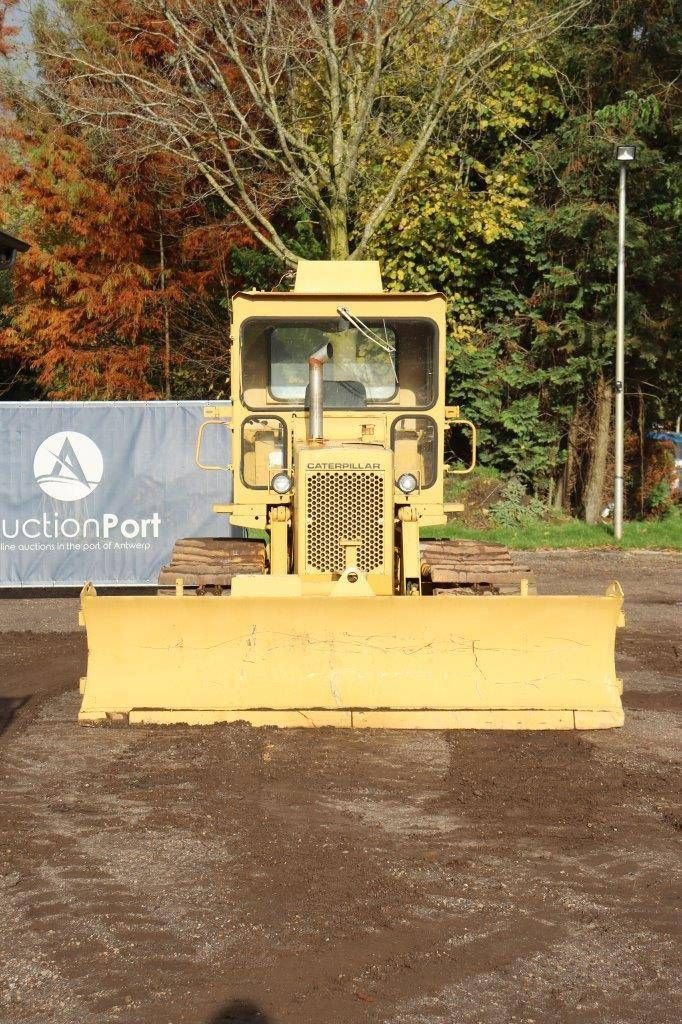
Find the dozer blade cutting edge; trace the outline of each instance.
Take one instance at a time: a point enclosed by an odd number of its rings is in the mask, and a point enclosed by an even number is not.
[[[89,585],[82,593],[82,623],[86,626],[89,650],[87,675],[82,682],[81,722],[122,721],[164,724],[209,724],[244,720],[254,725],[407,728],[589,729],[622,726],[621,684],[614,671],[615,628],[622,623],[622,588],[613,583],[604,596],[378,597],[366,598],[274,597],[99,597]]]

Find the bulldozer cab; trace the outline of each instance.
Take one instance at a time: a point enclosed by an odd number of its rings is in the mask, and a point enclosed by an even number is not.
[[[474,427],[445,405],[445,298],[439,294],[384,293],[377,263],[310,263],[300,262],[294,293],[239,293],[233,300],[231,422],[235,493],[230,505],[215,505],[216,512],[229,512],[233,525],[268,529],[274,573],[294,573],[309,584],[324,575],[330,582],[347,568],[348,541],[355,540],[355,558],[375,593],[394,594],[397,572],[407,563],[401,538],[407,520],[426,526],[445,524],[443,452],[448,432],[459,421],[475,435]],[[419,587],[417,566],[411,566],[409,587]],[[318,365],[310,365],[314,354],[324,353]],[[397,592],[406,593],[406,571]],[[458,471],[469,471],[474,459]],[[287,522],[286,530],[274,524]]]

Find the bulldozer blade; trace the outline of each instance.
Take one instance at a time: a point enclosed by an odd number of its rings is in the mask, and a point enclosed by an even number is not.
[[[590,729],[623,725],[621,687],[614,666],[615,629],[622,621],[622,592],[616,583],[604,596],[379,597],[357,598],[283,597],[178,597],[97,596],[92,588],[83,591],[81,622],[86,626],[89,655],[79,719],[83,722],[112,721],[206,724],[244,720],[255,725],[420,728]]]

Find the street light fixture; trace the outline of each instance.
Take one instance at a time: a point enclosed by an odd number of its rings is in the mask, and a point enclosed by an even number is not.
[[[616,353],[615,368],[615,470],[614,493],[614,535],[617,540],[622,539],[624,494],[624,357],[625,335],[625,224],[626,202],[626,182],[627,166],[636,159],[636,146],[629,144],[616,146],[615,156],[619,164],[618,252],[617,277]]]

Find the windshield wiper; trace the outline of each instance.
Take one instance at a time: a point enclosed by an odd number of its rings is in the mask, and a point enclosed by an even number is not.
[[[377,345],[388,354],[393,355],[396,351],[395,347],[389,345],[386,341],[381,339],[371,328],[360,320],[351,312],[347,306],[341,306],[336,308],[340,317],[351,326],[360,332],[366,339],[371,341]]]

